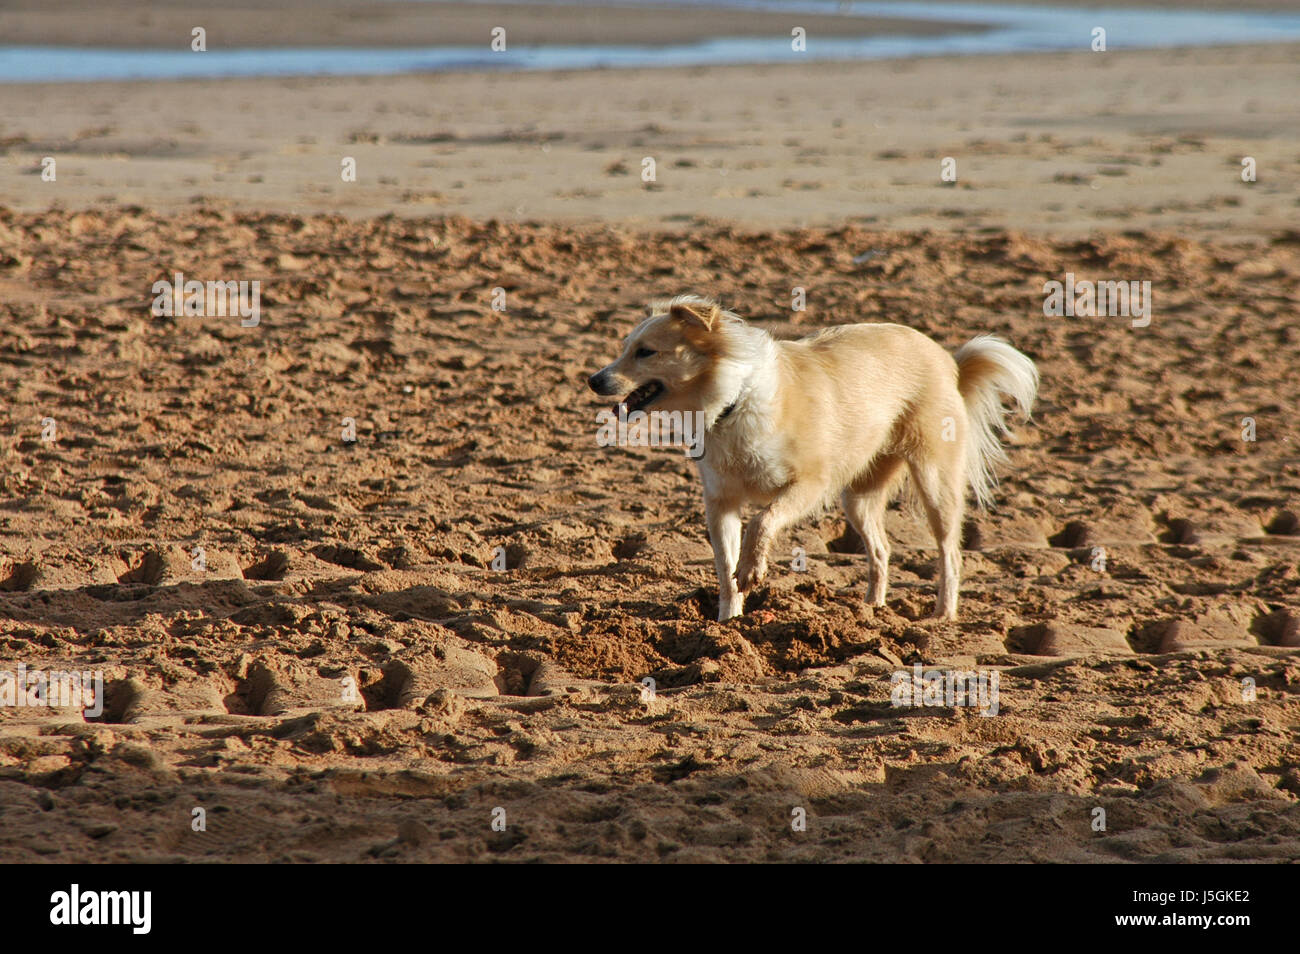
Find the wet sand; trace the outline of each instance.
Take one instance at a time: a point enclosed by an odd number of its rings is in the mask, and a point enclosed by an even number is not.
[[[446,74],[385,78],[246,80],[0,86],[0,203],[27,210],[110,203],[173,211],[199,207],[400,216],[460,215],[513,221],[614,222],[674,230],[701,218],[772,225],[858,223],[869,227],[963,229],[998,227],[1082,235],[1093,229],[1168,228],[1191,234],[1253,234],[1291,227],[1300,208],[1294,184],[1300,176],[1300,98],[1294,63],[1300,47],[1283,46],[856,63],[524,74]],[[41,161],[48,155],[57,161],[57,182],[40,180]],[[1257,182],[1242,182],[1242,157],[1255,159]],[[944,158],[954,159],[956,183],[942,180]],[[342,181],[344,159],[356,161],[356,181]],[[642,178],[652,159],[654,181]]]
[[[53,8],[42,0],[8,0],[0,6],[0,34],[7,44],[189,49],[192,29],[201,25],[207,32],[208,49],[322,46],[409,47],[444,45],[488,47],[494,27],[505,28],[508,43],[521,46],[615,44],[655,45],[698,42],[712,37],[789,36],[793,25],[803,26],[810,36],[868,36],[884,34],[929,34],[971,30],[979,26],[905,17],[871,17],[717,9],[558,4],[395,2],[356,0],[167,0],[107,0],[87,8]]]

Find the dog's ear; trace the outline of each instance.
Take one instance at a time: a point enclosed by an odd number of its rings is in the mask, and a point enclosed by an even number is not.
[[[695,328],[710,332],[715,329],[719,321],[722,311],[719,305],[713,302],[678,302],[671,305],[669,312],[672,318],[688,328]]]

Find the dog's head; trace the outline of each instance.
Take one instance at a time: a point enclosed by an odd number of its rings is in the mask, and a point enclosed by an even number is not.
[[[618,359],[590,377],[588,384],[599,395],[627,394],[622,401],[629,413],[643,410],[682,411],[706,410],[716,399],[716,369],[726,350],[726,323],[740,321],[713,301],[693,296],[680,296],[669,301],[652,304],[650,316],[640,323],[625,340],[623,349]]]

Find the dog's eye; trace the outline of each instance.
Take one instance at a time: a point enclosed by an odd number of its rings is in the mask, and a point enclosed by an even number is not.
[[[641,347],[635,353],[635,357],[638,359],[648,358],[654,356],[657,352],[649,348]]]

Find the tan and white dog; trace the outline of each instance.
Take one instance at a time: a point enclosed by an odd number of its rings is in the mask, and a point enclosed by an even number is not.
[[[856,324],[833,327],[799,341],[778,340],[706,298],[682,296],[652,306],[651,314],[628,335],[620,358],[591,377],[588,384],[598,395],[626,394],[627,411],[703,412],[703,454],[698,461],[719,586],[719,621],[742,614],[744,594],[765,578],[768,551],[778,533],[838,493],[850,523],[864,540],[869,558],[868,601],[885,604],[889,551],[883,520],[886,506],[909,475],[940,550],[936,617],[956,618],[961,562],[960,543],[967,485],[981,507],[990,502],[996,464],[1006,461],[998,435],[1007,431],[1001,396],[1006,395],[1027,419],[1039,384],[1032,360],[996,337],[983,335],[960,347],[954,356],[922,333],[898,324]],[[742,534],[742,507],[757,504],[762,508]]]

